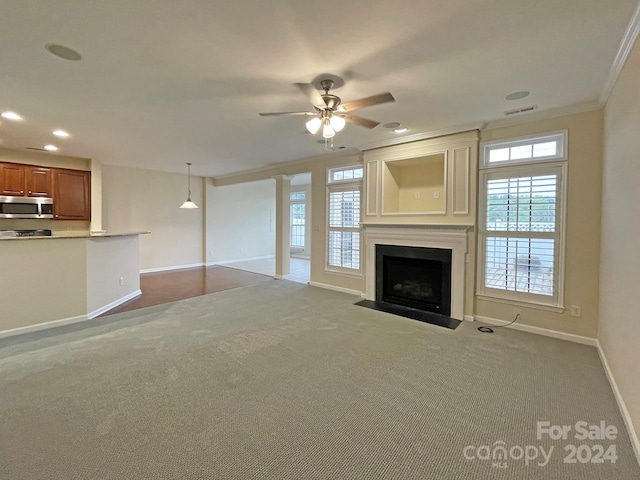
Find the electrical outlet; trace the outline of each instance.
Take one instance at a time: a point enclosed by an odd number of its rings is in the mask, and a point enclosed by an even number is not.
[[[576,317],[581,317],[581,306],[573,305],[571,305],[570,308],[570,315]]]
[[[439,191],[435,191],[434,194],[433,193],[435,199],[439,199],[440,197],[440,193]]]
[[[119,278],[119,285],[122,285],[120,286],[124,285],[124,278],[125,277],[121,276]]]
[[[416,199],[420,199],[421,197],[421,192],[417,191],[415,192],[414,193],[414,198]]]

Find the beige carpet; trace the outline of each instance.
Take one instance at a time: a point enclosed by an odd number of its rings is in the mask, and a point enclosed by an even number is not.
[[[453,331],[352,305],[356,297],[280,280],[107,317],[81,326],[72,326],[0,341],[0,478],[4,480],[161,479],[639,479],[640,471],[610,388],[594,348],[506,329],[483,335],[467,322]],[[536,439],[536,421],[573,425],[582,419],[592,425],[604,421],[621,431],[616,440],[588,441]],[[616,446],[617,462],[564,464],[567,444]],[[494,467],[479,447],[492,448],[503,443],[517,456],[528,446],[554,450],[547,465],[510,457]]]

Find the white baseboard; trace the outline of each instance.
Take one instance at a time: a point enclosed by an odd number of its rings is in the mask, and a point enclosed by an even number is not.
[[[94,311],[87,314],[87,318],[90,320],[118,306],[142,294],[142,292],[139,288],[138,290],[131,293],[117,300]]]
[[[0,331],[0,338],[34,332],[47,329],[61,326],[90,320],[107,311],[141,294],[141,290],[138,289],[137,291],[127,295],[117,300],[86,315],[83,315],[50,321],[22,327],[13,328],[8,330]]]
[[[77,316],[30,325],[22,327],[13,328],[8,330],[0,331],[0,338],[23,334],[65,325],[88,320],[86,315],[80,315],[82,316]]]
[[[280,280],[286,280],[290,278],[291,276],[291,274],[286,274],[288,275],[274,275],[274,278]]]
[[[570,341],[576,343],[597,347],[597,339],[578,335],[561,332],[557,331],[518,323],[515,323],[506,327],[509,328],[550,337]],[[511,322],[496,319],[489,317],[480,316],[476,315],[474,318],[476,322],[497,326],[505,326]]]
[[[201,263],[188,264],[163,267],[152,268],[148,269],[143,269],[139,271],[140,274],[167,271],[175,270],[192,268],[201,267],[205,265],[202,261]]]
[[[361,297],[363,296],[363,292],[357,290],[340,287],[322,283],[314,282],[310,281],[309,285],[316,287],[322,288],[326,289],[340,292],[355,295]]]
[[[640,440],[632,422],[631,417],[619,389],[612,371],[610,367],[605,354],[598,340],[596,347],[610,385],[617,403],[632,444],[637,461],[640,465]]]
[[[271,258],[275,258],[275,255],[264,255],[266,256],[261,256],[241,258],[228,260],[215,261],[206,263],[206,266],[225,265],[232,263],[248,261],[267,259]]]
[[[470,315],[464,315],[463,318],[465,321],[474,322],[474,316]]]

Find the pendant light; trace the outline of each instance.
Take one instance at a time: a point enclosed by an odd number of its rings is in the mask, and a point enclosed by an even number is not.
[[[188,195],[187,199],[180,207],[180,208],[185,209],[196,209],[199,207],[191,200],[190,179],[190,169],[191,163],[186,163],[188,166]]]

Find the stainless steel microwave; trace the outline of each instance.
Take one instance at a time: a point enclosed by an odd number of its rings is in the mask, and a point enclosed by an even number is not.
[[[53,199],[44,197],[0,196],[0,218],[27,219],[53,219]]]

